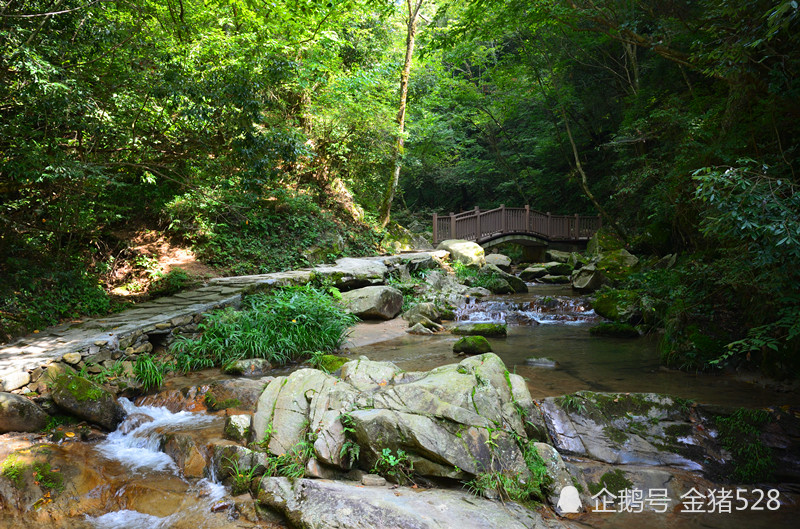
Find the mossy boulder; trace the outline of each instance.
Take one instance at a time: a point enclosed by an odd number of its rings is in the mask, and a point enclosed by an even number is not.
[[[482,279],[480,285],[489,290],[493,294],[510,294],[514,293],[514,289],[505,279],[495,276]],[[476,282],[472,281],[470,282],[474,284]]]
[[[587,244],[587,254],[593,256],[599,255],[599,254],[624,248],[624,242],[618,235],[608,228],[604,227],[597,231],[590,239]]]
[[[474,242],[457,239],[444,240],[437,246],[437,250],[444,250],[450,253],[450,257],[452,261],[458,261],[468,266],[480,267],[485,264],[485,251],[481,246]]]
[[[606,277],[613,281],[618,281],[625,278],[632,272],[639,261],[637,257],[631,254],[626,249],[621,249],[603,253],[595,265],[597,270],[601,271]]]
[[[571,282],[570,276],[564,275],[554,275],[548,274],[538,279],[540,282],[550,284],[566,284]]]
[[[589,264],[579,269],[574,271],[571,277],[573,288],[581,292],[593,292],[599,289],[604,285],[609,284],[609,279],[604,275],[602,271],[598,270],[594,264]]]
[[[548,273],[544,267],[540,266],[533,266],[525,269],[520,273],[519,278],[524,281],[532,281],[544,276]]]
[[[507,336],[507,327],[505,324],[495,323],[468,323],[456,327],[452,329],[452,333],[457,335],[468,336],[501,337]]]
[[[601,336],[625,338],[635,338],[639,337],[639,334],[635,327],[629,324],[611,322],[613,323],[602,323],[590,328],[590,334],[597,336]]]
[[[480,270],[479,275],[489,274],[506,281],[514,293],[528,293],[528,288],[524,281],[518,277],[504,271],[492,264],[487,264]]]
[[[640,296],[637,292],[629,290],[604,290],[597,295],[593,304],[593,308],[597,314],[612,321],[636,325],[642,321],[642,315],[638,305]]]
[[[126,412],[112,393],[87,379],[72,373],[64,372],[56,377],[50,387],[52,398],[59,408],[71,414],[100,426],[110,431],[114,430],[125,417]]]
[[[0,392],[0,434],[10,432],[34,432],[42,429],[47,423],[49,416],[32,401],[22,396],[4,392]]]
[[[272,369],[272,365],[268,360],[260,358],[252,358],[248,359],[238,359],[223,366],[223,373],[231,375],[238,376],[259,377],[264,375]]]
[[[321,356],[316,367],[328,373],[333,373],[340,369],[343,365],[353,359],[343,356],[327,354]]]
[[[572,267],[566,262],[561,262],[554,261],[540,264],[547,272],[547,274],[555,276],[569,275],[572,271]]]
[[[545,253],[545,258],[552,262],[568,263],[570,258],[570,252],[559,251],[559,250],[548,249]]]
[[[491,345],[485,337],[478,335],[473,336],[464,336],[454,343],[453,348],[453,352],[459,354],[467,354],[471,355],[488,353],[492,351]]]
[[[487,265],[493,265],[506,272],[510,272],[512,262],[511,258],[503,254],[496,253],[485,256],[485,261]]]

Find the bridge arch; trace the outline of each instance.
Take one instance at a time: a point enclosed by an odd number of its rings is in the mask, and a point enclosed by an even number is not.
[[[585,242],[603,225],[599,216],[563,215],[554,215],[533,210],[528,206],[521,208],[506,208],[503,204],[498,208],[482,212],[477,206],[472,210],[446,216],[433,215],[433,241],[435,245],[445,239],[460,239],[473,241],[481,244],[494,241],[505,236],[514,236],[523,244],[536,246],[538,240],[548,244],[555,242]]]

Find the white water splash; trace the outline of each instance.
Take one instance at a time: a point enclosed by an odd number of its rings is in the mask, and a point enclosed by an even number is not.
[[[161,442],[165,434],[207,424],[213,421],[213,417],[204,414],[182,411],[175,413],[171,412],[164,407],[148,406],[137,406],[123,397],[120,402],[128,414],[126,420],[102,442],[97,445],[97,450],[106,458],[119,461],[128,468],[135,472],[176,470],[175,464],[168,455],[160,451]]]

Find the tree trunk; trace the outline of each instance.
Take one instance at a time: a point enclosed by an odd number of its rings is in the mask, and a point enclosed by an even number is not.
[[[401,169],[401,162],[404,146],[404,128],[409,79],[412,62],[418,18],[420,9],[424,0],[417,0],[412,8],[412,0],[406,0],[408,12],[406,50],[404,64],[401,74],[400,85],[400,95],[399,108],[396,120],[398,127],[398,133],[394,155],[394,169],[388,180],[384,195],[379,211],[379,221],[384,228],[390,220],[391,207],[398,183]]]

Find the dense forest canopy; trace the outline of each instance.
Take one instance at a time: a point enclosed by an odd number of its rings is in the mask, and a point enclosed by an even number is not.
[[[638,274],[625,286],[641,294],[664,327],[668,363],[689,369],[753,362],[774,373],[797,372],[800,331],[800,202],[797,154],[800,117],[800,10],[796,1],[516,0],[289,0],[281,3],[256,0],[108,0],[9,0],[0,7],[0,301],[0,332],[6,337],[75,315],[108,311],[110,278],[126,257],[126,229],[162,230],[192,246],[202,260],[230,274],[271,271],[304,264],[313,259],[299,250],[313,246],[324,247],[322,258],[375,251],[385,232],[376,221],[396,169],[401,169],[392,212],[401,220],[475,207],[528,204],[543,211],[603,213],[633,251],[645,255],[680,254],[672,270]],[[409,14],[417,14],[404,115],[400,115],[401,76],[408,46]]]

